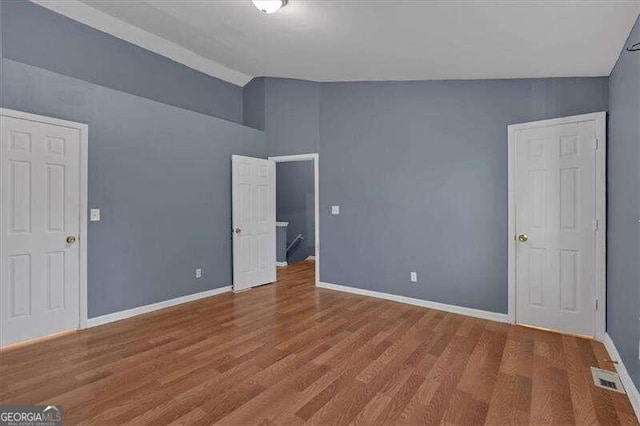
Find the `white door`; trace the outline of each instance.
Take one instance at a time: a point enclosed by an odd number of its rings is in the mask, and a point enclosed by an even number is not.
[[[7,344],[79,327],[79,294],[80,264],[78,239],[80,226],[80,130],[5,116],[1,116],[1,212],[0,279],[2,300],[1,307],[1,344]]]
[[[276,281],[275,202],[275,162],[268,160],[232,155],[232,162],[233,246],[233,279],[234,291],[246,289],[251,287]]]
[[[595,329],[596,291],[595,249],[596,245],[596,123],[592,120],[518,130],[515,134],[515,179],[514,186],[516,245],[516,322],[583,335],[594,336]]]

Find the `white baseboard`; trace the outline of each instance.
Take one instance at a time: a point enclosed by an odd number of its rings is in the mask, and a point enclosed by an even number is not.
[[[626,368],[614,343],[609,334],[606,332],[602,341],[611,359],[612,360],[617,361],[616,368],[618,375],[619,375],[625,390],[628,396],[637,418],[640,420],[640,394],[637,388],[633,382]]]
[[[361,295],[389,300],[423,307],[448,312],[474,317],[505,323],[509,322],[507,314],[504,314],[464,307],[419,299],[379,292],[323,282],[319,282],[318,287]]]
[[[215,289],[189,295],[147,305],[96,317],[89,318],[87,322],[87,328],[93,327],[117,321],[129,318],[135,316],[155,311],[180,304],[189,302],[221,294],[232,290],[232,285]]]
[[[288,264],[285,260],[285,262],[276,262],[276,266],[279,267],[283,267],[288,266]]]
[[[316,258],[315,257],[315,256],[309,256],[304,259],[306,260],[314,260],[314,262]]]

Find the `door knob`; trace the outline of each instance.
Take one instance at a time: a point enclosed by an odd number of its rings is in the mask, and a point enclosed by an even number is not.
[[[519,234],[517,237],[518,241],[522,242],[526,242],[528,240],[528,236],[525,234]]]
[[[74,236],[69,236],[66,238],[66,242],[69,244],[72,244],[76,242],[76,237]]]
[[[237,227],[236,227],[234,231],[235,231],[236,234],[240,234],[241,232],[241,228]]]

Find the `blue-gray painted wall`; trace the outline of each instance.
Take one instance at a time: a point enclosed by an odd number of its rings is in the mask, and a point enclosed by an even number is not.
[[[1,103],[3,107],[89,124],[89,207],[101,208],[101,221],[88,223],[88,314],[92,317],[174,298],[231,284],[231,255],[230,156],[234,154],[263,157],[267,147],[262,132],[227,121],[121,92],[2,58]],[[195,279],[195,268],[203,268],[203,278]]]
[[[263,131],[265,127],[265,79],[262,77],[258,77],[253,79],[244,86],[242,90],[243,98],[243,124]]]
[[[636,386],[640,386],[640,362],[638,358],[638,343],[640,339],[640,236],[639,228],[640,210],[640,52],[631,53],[623,49],[609,80],[610,88],[610,110],[608,126],[608,181],[607,306],[607,330],[615,344]],[[637,21],[625,46],[629,46],[640,41],[640,21]]]
[[[315,235],[314,182],[314,161],[301,161],[299,162],[282,162],[276,164],[276,220],[282,222],[288,222],[287,233],[287,243],[291,244],[298,235],[302,235],[306,239],[292,250],[288,258],[288,263],[294,263],[315,255]]]
[[[0,0],[2,9],[3,57],[52,71],[99,85],[198,112],[236,122],[242,124],[242,88],[192,69],[159,55],[109,35],[25,0]]]
[[[265,129],[269,156],[320,151],[320,248],[322,281],[502,313],[507,311],[507,124],[608,110],[608,78],[588,78],[452,81],[330,83],[310,83],[293,80],[265,78]],[[411,284],[408,276],[411,271],[419,272],[419,284]],[[340,216],[330,215],[330,205],[340,205]]]
[[[208,76],[28,2],[0,0],[0,41],[2,56],[0,63],[0,106],[89,124],[89,206],[102,209],[102,222],[88,224],[88,314],[92,317],[174,298],[231,284],[230,155],[237,154],[262,157],[267,153],[264,133],[231,122],[242,122],[242,88]],[[195,268],[203,268],[203,278],[195,279]]]
[[[320,109],[320,94],[321,84],[307,81],[276,78],[265,78],[264,99],[265,110],[264,117],[265,123],[264,127],[267,141],[268,155],[272,156],[311,153],[318,153],[320,141],[319,115]]]

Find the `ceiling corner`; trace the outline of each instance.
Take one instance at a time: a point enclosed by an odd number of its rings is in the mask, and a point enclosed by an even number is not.
[[[179,45],[107,14],[77,0],[29,0],[36,4],[120,39],[168,58],[205,74],[234,84],[243,87],[254,77],[237,71],[215,62]]]

